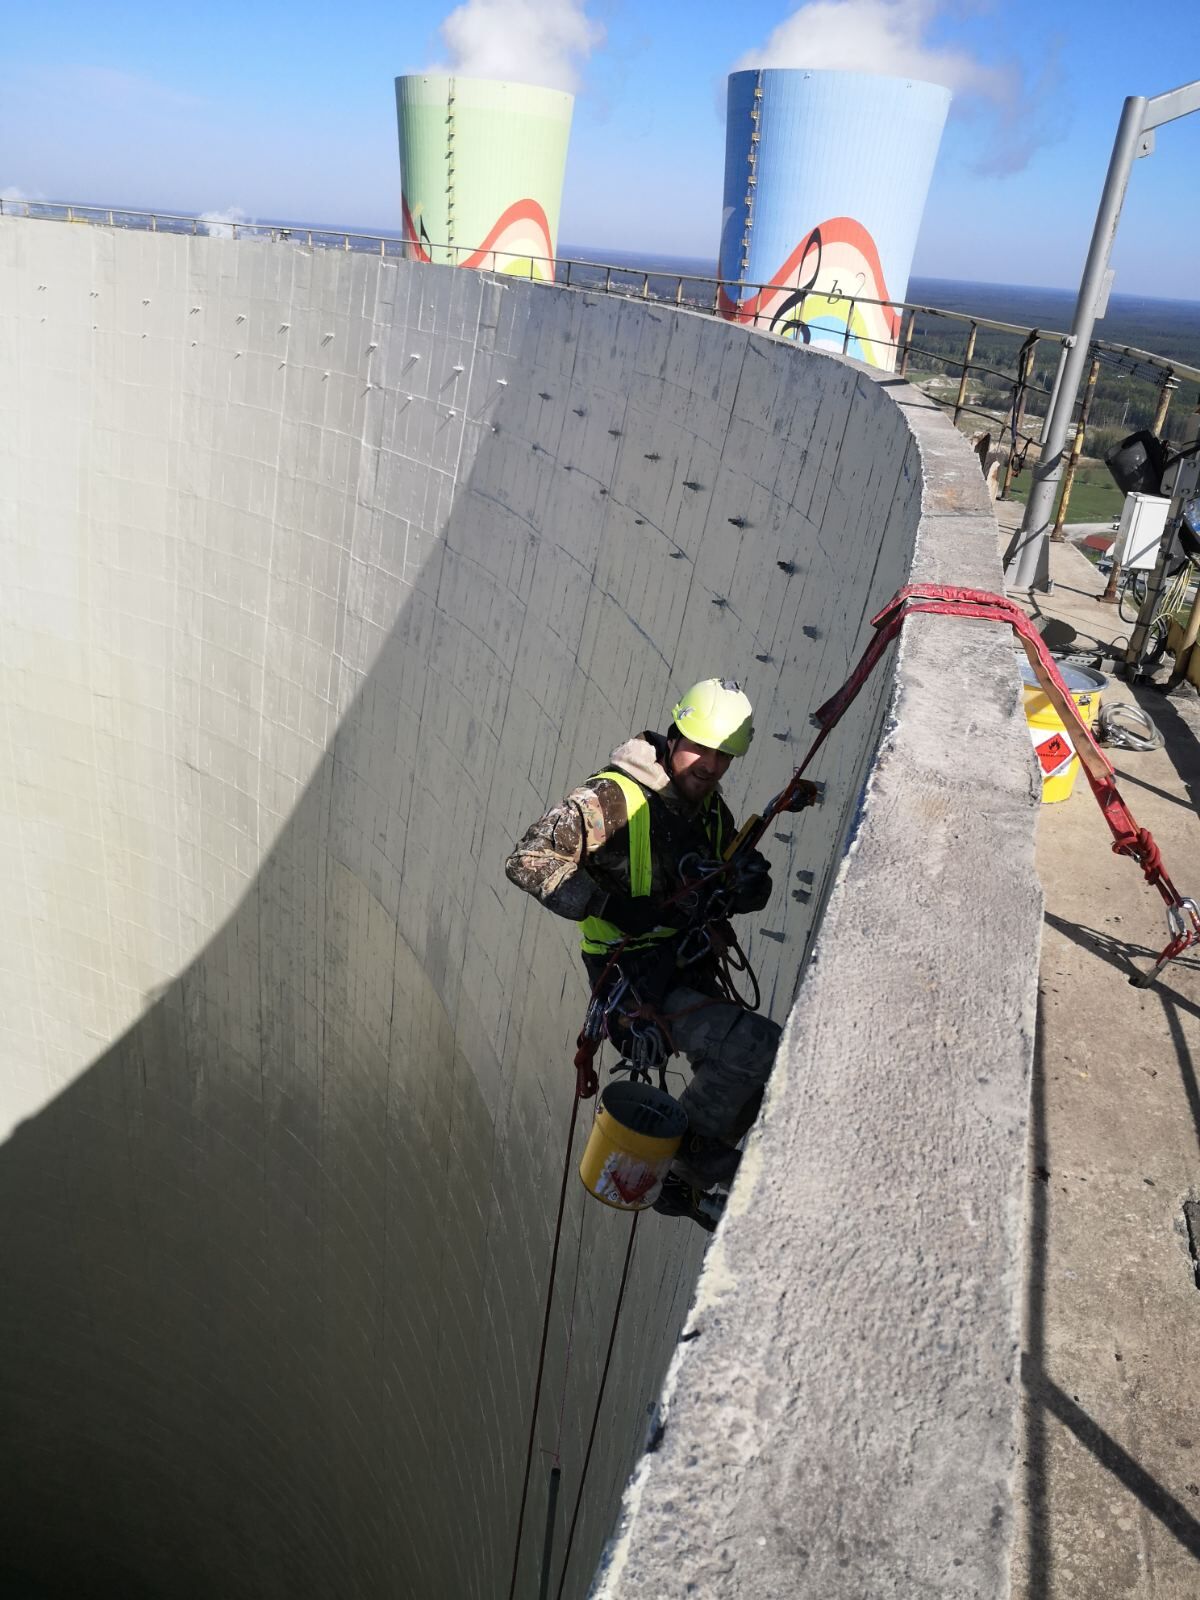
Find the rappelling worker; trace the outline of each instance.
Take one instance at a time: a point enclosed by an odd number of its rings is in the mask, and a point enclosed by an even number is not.
[[[704,883],[737,835],[734,820],[719,790],[731,760],[746,754],[753,736],[752,705],[735,681],[713,678],[697,683],[674,705],[666,734],[645,731],[616,747],[607,765],[531,826],[506,861],[507,877],[551,911],[580,925],[583,961],[600,1004],[626,979],[621,1014],[608,1013],[607,1032],[622,1049],[624,1020],[633,1009],[636,1027],[656,1026],[671,1049],[688,1058],[693,1077],[679,1098],[688,1118],[688,1131],[656,1209],[704,1220],[713,1210],[699,1203],[708,1191],[731,1184],[740,1158],[736,1146],[757,1115],[778,1043],[779,1027],[730,999],[720,973],[721,927],[703,928]],[[770,865],[753,849],[712,880],[723,885],[725,910],[744,914],[762,909],[771,895]]]

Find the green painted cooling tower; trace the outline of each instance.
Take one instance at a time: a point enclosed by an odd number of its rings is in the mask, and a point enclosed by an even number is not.
[[[404,230],[410,258],[542,278],[552,278],[573,97],[565,92],[524,84],[450,75],[413,74],[396,78]]]

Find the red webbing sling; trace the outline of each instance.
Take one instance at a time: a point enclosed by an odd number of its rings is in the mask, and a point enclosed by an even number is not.
[[[1166,904],[1170,939],[1150,972],[1131,979],[1139,987],[1149,987],[1169,961],[1200,940],[1200,907],[1193,898],[1181,895],[1170,879],[1151,833],[1138,825],[1117,790],[1113,768],[1080,713],[1054,661],[1033,624],[1013,601],[991,592],[957,587],[918,584],[905,587],[872,619],[875,635],[848,681],[814,713],[813,720],[821,730],[797,777],[855,697],[908,616],[922,612],[1008,623],[1018,635],[1037,680],[1063,724],[1071,730],[1072,739],[1093,794],[1114,837],[1113,852],[1132,857],[1141,868],[1147,882],[1157,889]]]

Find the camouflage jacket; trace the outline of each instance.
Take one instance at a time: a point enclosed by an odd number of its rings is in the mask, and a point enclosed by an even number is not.
[[[610,892],[628,896],[631,890],[625,798],[617,782],[600,777],[576,788],[528,829],[506,861],[508,879],[561,917],[578,922],[591,915],[602,916]],[[679,862],[692,851],[707,859],[717,855],[718,817],[722,842],[731,843],[736,831],[733,819],[718,790],[704,814],[683,799],[672,783],[664,767],[666,740],[648,731],[624,743],[614,751],[608,765],[630,775],[651,798],[651,902],[665,900],[680,884]]]

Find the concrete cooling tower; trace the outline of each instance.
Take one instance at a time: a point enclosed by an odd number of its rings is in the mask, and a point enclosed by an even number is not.
[[[404,235],[410,259],[500,272],[545,280],[552,278],[573,99],[569,93],[531,85],[459,76],[420,74],[396,78]]]
[[[726,160],[719,272],[729,286],[721,291],[722,315],[793,340],[839,350],[886,370],[894,368],[900,313],[876,302],[905,299],[914,247],[951,94],[938,85],[850,72],[758,68],[732,73],[728,81]]]
[[[502,864],[524,827],[705,673],[737,673],[755,703],[758,735],[727,789],[740,817],[780,790],[811,739],[810,714],[848,675],[879,609],[907,579],[999,586],[995,523],[970,449],[922,396],[864,366],[684,310],[361,253],[0,217],[0,1194],[0,1593],[78,1600],[529,1600],[538,1593],[552,1469],[562,1472],[548,1593],[617,1596],[1001,1596],[1006,1569],[1025,1097],[1040,908],[1031,851],[1038,795],[1007,629],[953,618],[914,617],[816,759],[824,805],[774,822],[765,839],[775,889],[742,936],[785,1042],[726,1217],[712,1241],[684,1219],[641,1216],[619,1326],[610,1334],[631,1222],[587,1197],[575,1174],[595,1102],[572,1123],[575,1042],[587,1000],[576,931],[507,884]],[[547,1293],[562,1173],[568,1180],[554,1296]],[[537,1417],[532,1400],[546,1303],[549,1333]]]

